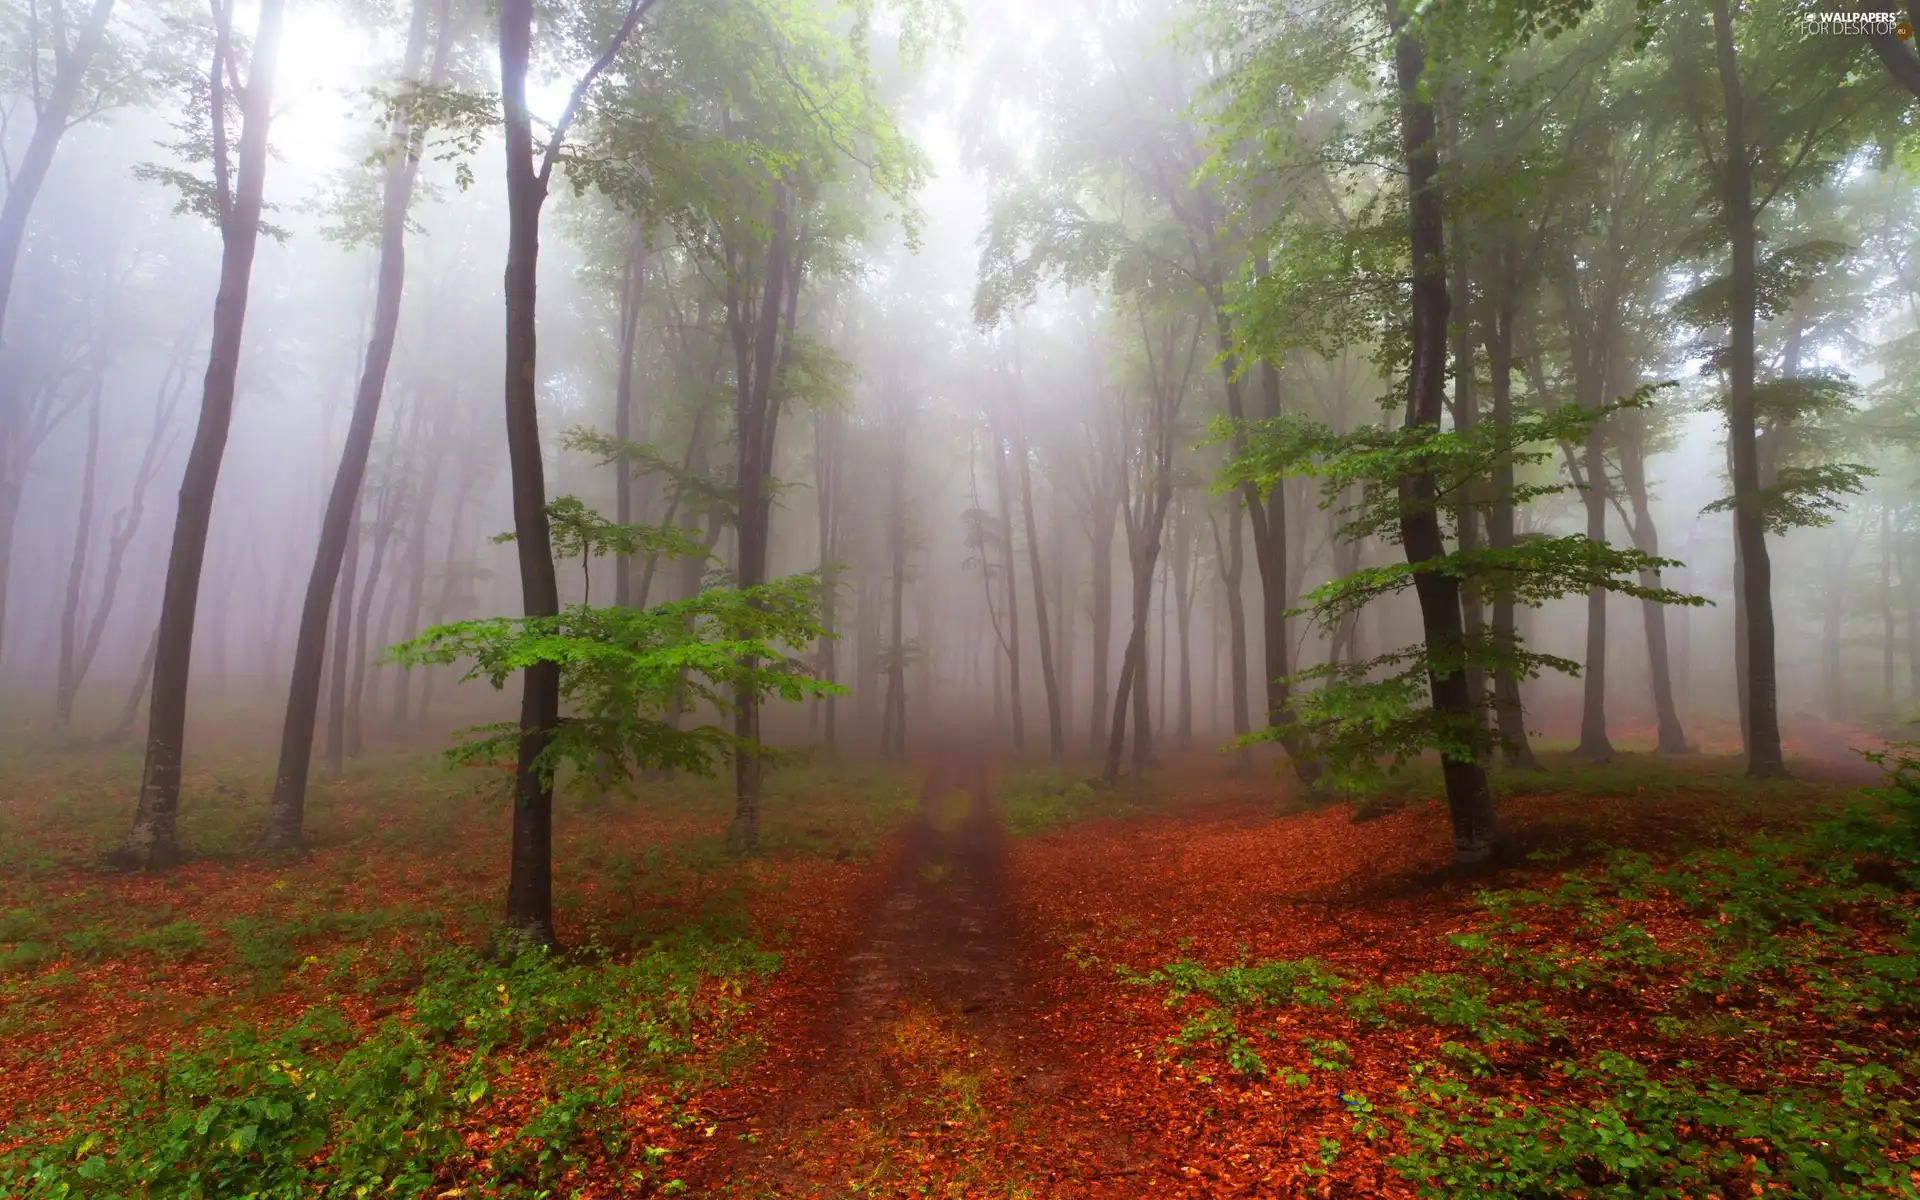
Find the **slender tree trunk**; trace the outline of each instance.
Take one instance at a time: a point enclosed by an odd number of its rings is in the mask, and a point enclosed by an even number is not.
[[[1178,678],[1175,725],[1177,740],[1183,748],[1191,745],[1193,733],[1193,692],[1191,628],[1195,587],[1192,517],[1188,512],[1175,527],[1172,568],[1178,651]]]
[[[1745,614],[1748,775],[1769,778],[1786,777],[1778,719],[1774,616],[1771,592],[1771,567],[1763,520],[1755,405],[1757,282],[1757,229],[1742,89],[1729,0],[1713,0],[1712,8],[1718,67],[1724,100],[1725,144],[1722,199],[1731,248],[1731,322],[1729,355],[1728,438],[1733,471],[1735,541],[1738,547]]]
[[[1014,504],[1007,466],[1007,448],[990,407],[990,425],[997,500],[999,504],[999,532],[1003,553],[1003,592],[1007,626],[1005,643],[1009,670],[1009,692],[1013,742],[1016,751],[1024,751],[1025,742],[1020,663],[1020,627],[1016,553],[1013,532],[1012,512]]]
[[[248,83],[239,103],[242,122],[231,201],[224,193],[224,166],[217,173],[222,183],[222,262],[199,421],[184,473],[162,601],[142,781],[132,827],[116,860],[128,867],[159,868],[179,860],[181,853],[176,831],[192,644],[201,576],[216,487],[230,425],[254,257],[259,237],[268,157],[273,81],[286,0],[261,0]],[[231,51],[231,32],[222,27],[218,57]],[[220,82],[215,83],[214,113],[222,111],[226,100]],[[216,62],[210,74],[217,82],[226,70],[224,62]],[[216,156],[224,158],[224,133],[216,133]]]
[[[903,422],[893,434],[892,468],[889,473],[889,521],[888,544],[891,564],[890,633],[888,640],[887,679],[883,717],[882,752],[904,756],[906,749],[906,704],[905,683],[904,596],[907,568],[906,489],[907,433]]]
[[[349,534],[339,581],[338,602],[334,607],[327,702],[328,719],[325,755],[329,773],[337,777],[344,772],[347,720],[346,709],[352,640],[354,629],[352,600],[355,596],[362,539],[359,514],[360,504],[357,498],[349,517]]]
[[[398,522],[400,503],[396,497],[394,471],[388,470],[377,510],[377,524],[366,577],[359,594],[354,620],[352,666],[345,706],[345,753],[348,758],[359,758],[364,750],[364,711],[370,659],[379,649],[378,641],[369,645],[373,599],[377,593],[394,528]]]
[[[636,440],[644,442],[648,437],[648,422],[644,414],[640,416],[638,439],[635,435],[634,388],[638,328],[646,280],[647,241],[644,228],[637,220],[632,226],[623,270],[619,317],[619,355],[614,402],[615,435],[623,447],[615,461],[616,521],[623,525],[634,523],[634,483],[631,458],[624,447]],[[623,554],[615,559],[614,606],[623,608],[632,605],[633,562]]]
[[[1108,683],[1111,658],[1113,582],[1112,546],[1114,538],[1116,506],[1111,492],[1100,479],[1090,491],[1093,510],[1089,515],[1091,591],[1091,685],[1092,691],[1090,748],[1104,746],[1108,724]],[[1111,469],[1104,462],[1093,469],[1102,472]]]
[[[1223,547],[1215,529],[1216,549],[1227,608],[1229,640],[1228,653],[1230,700],[1233,733],[1236,739],[1245,737],[1252,730],[1248,694],[1248,664],[1247,625],[1243,593],[1244,563],[1244,500],[1230,497],[1228,507],[1228,533]],[[1243,747],[1235,752],[1235,772],[1244,771],[1251,765],[1250,751]]]
[[[102,388],[97,380],[89,398],[86,443],[76,532],[71,555],[59,636],[55,715],[55,729],[63,732],[70,726],[75,695],[78,689],[77,630],[84,601],[84,583],[88,558],[96,490]]]
[[[499,7],[499,52],[505,133],[508,242],[504,284],[506,357],[504,404],[516,549],[525,617],[556,617],[561,609],[552,551],[538,422],[537,375],[537,269],[541,212],[547,193],[548,175],[535,165],[536,146],[525,92],[532,50],[533,0],[501,0]],[[551,903],[552,778],[540,761],[559,723],[559,666],[544,660],[524,669],[506,917],[510,934],[540,946],[556,944]]]
[[[1614,752],[1608,736],[1605,707],[1607,664],[1607,589],[1595,584],[1588,589],[1581,737],[1575,753],[1596,762],[1610,762]],[[1603,433],[1597,423],[1585,441],[1582,459],[1583,492],[1586,520],[1586,537],[1597,544],[1606,542],[1606,509],[1608,488]]]
[[[1013,452],[1017,459],[1028,549],[1029,567],[1036,616],[1040,657],[1048,710],[1050,755],[1055,764],[1063,760],[1065,747],[1062,706],[1053,653],[1053,644],[1034,505],[1029,451],[1022,418],[1016,408],[1013,418]]]
[[[1829,560],[1823,593],[1822,632],[1821,650],[1823,706],[1828,720],[1841,720],[1845,715],[1845,700],[1843,639],[1847,595],[1846,582],[1850,573],[1856,540],[1849,537],[1841,546],[1837,561]]]
[[[1892,538],[1890,505],[1882,503],[1879,516],[1880,582],[1879,595],[1882,632],[1882,665],[1881,704],[1890,713],[1895,703],[1895,623],[1893,610],[1892,567],[1894,550]]]
[[[347,435],[323,517],[319,541],[303,599],[274,786],[264,841],[266,849],[275,853],[304,852],[304,802],[311,762],[328,621],[355,517],[396,338],[404,283],[406,222],[418,161],[418,137],[402,117],[392,131],[383,181],[381,229],[372,324]],[[404,77],[418,78],[425,55],[430,0],[415,0],[403,62]],[[442,75],[450,43],[446,0],[439,0],[439,43],[434,68],[434,82]],[[346,649],[344,619],[337,653]]]
[[[1488,299],[1489,324],[1485,339],[1488,354],[1492,395],[1491,418],[1502,434],[1501,451],[1496,457],[1491,480],[1493,495],[1488,515],[1488,545],[1494,550],[1510,549],[1516,544],[1515,476],[1508,431],[1513,427],[1512,378],[1514,367],[1513,335],[1520,299],[1511,268],[1512,246],[1506,246],[1499,255],[1504,268],[1497,277],[1497,295]],[[1494,688],[1495,717],[1507,765],[1518,769],[1541,770],[1531,749],[1518,679],[1510,668],[1495,671]],[[1491,634],[1496,646],[1511,647],[1519,641],[1514,598],[1511,588],[1495,586],[1492,597]]]
[[[1905,600],[1909,678],[1909,702],[1920,709],[1920,569],[1915,564],[1920,555],[1909,545],[1902,558],[1901,576]]]
[[[69,46],[65,41],[66,32],[57,18],[53,23],[54,74],[43,101],[37,99],[32,129],[24,152],[9,173],[0,207],[0,336],[4,333],[14,279],[24,245],[29,218],[48,175],[61,139],[74,122],[74,112],[112,13],[113,0],[94,0]],[[12,477],[0,484],[0,647],[3,643],[14,530],[27,463],[36,447],[29,446],[26,418],[14,387],[0,393],[0,465],[0,470]],[[33,7],[27,15],[35,24],[33,36],[40,37],[39,10]],[[26,48],[27,53],[39,53],[40,46]],[[25,39],[15,30],[16,45]]]
[[[738,469],[736,482],[738,501],[736,579],[742,589],[764,584],[772,497],[768,487],[779,404],[772,387],[778,355],[778,335],[783,305],[790,285],[798,296],[799,271],[792,271],[793,239],[790,230],[791,191],[784,185],[776,185],[769,225],[770,235],[759,315],[750,333],[738,283],[728,284],[734,295],[728,306],[736,355]],[[735,699],[735,735],[741,747],[735,753],[735,814],[728,833],[728,849],[739,856],[757,850],[759,809],[764,764],[758,752],[760,721],[758,698],[744,690]]]
[[[184,354],[176,354],[159,385],[153,424],[140,462],[136,470],[128,505],[114,516],[98,599],[83,637],[80,641],[70,671],[64,673],[63,685],[58,698],[56,720],[63,725],[70,721],[74,701],[95,660],[114,606],[128,551],[143,521],[146,494],[158,469],[173,414],[177,408],[189,376]]]
[[[1438,428],[1444,404],[1449,303],[1444,244],[1444,201],[1440,190],[1437,131],[1432,102],[1425,91],[1425,49],[1395,0],[1388,0],[1388,18],[1395,37],[1395,63],[1408,185],[1409,234],[1413,273],[1411,363],[1406,428]],[[1428,673],[1432,708],[1441,719],[1464,724],[1472,720],[1472,706],[1461,664],[1451,662],[1464,635],[1458,580],[1432,566],[1447,555],[1437,511],[1440,500],[1434,470],[1424,464],[1408,471],[1400,480],[1400,531],[1408,563],[1416,569],[1415,584],[1426,645],[1438,664]],[[1496,816],[1484,769],[1476,755],[1442,755],[1442,770],[1453,829],[1454,861],[1462,865],[1484,864],[1505,854],[1506,839]]]
[[[1677,712],[1670,661],[1665,605],[1646,599],[1641,605],[1649,658],[1649,676],[1657,722],[1657,752],[1663,754],[1686,754],[1689,750]],[[1629,529],[1637,550],[1651,557],[1659,555],[1659,543],[1645,475],[1644,429],[1637,426],[1625,431],[1619,446],[1623,489],[1627,492],[1634,516]],[[1641,570],[1639,581],[1643,587],[1656,588],[1663,586],[1658,569]]]
[[[839,489],[842,458],[840,413],[824,405],[815,413],[815,486],[820,549],[821,621],[823,634],[816,653],[816,669],[821,679],[829,684],[837,682],[835,648],[838,640],[839,544]],[[822,744],[828,751],[834,750],[837,743],[837,711],[833,695],[818,698],[815,711],[823,717]]]
[[[119,721],[107,740],[113,743],[123,742],[131,737],[139,714],[140,702],[150,696],[150,682],[157,654],[159,636],[157,631],[152,635],[123,707]]]
[[[432,512],[437,497],[445,449],[436,437],[431,445],[422,449],[429,456],[425,476],[415,500],[412,527],[408,540],[408,568],[405,589],[405,603],[401,618],[401,636],[410,638],[420,631],[425,588],[426,569]],[[391,727],[396,736],[403,737],[408,733],[411,710],[411,684],[413,673],[411,667],[399,667],[396,679]]]

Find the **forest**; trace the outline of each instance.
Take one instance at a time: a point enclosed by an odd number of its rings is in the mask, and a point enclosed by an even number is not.
[[[1847,12],[1786,0],[95,0],[0,0],[0,1195],[26,1200],[412,1197],[1555,1198],[1920,1197],[1920,11]]]

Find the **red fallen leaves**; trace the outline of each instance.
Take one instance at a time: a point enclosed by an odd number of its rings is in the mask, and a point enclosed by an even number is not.
[[[1414,1061],[1437,1059],[1441,1042],[1462,1035],[1424,1026],[1365,1032],[1341,1012],[1303,1007],[1261,1011],[1245,1020],[1246,1033],[1274,1073],[1257,1081],[1233,1076],[1218,1049],[1170,1050],[1168,1041],[1203,1004],[1166,1005],[1164,989],[1131,987],[1115,976],[1116,964],[1141,973],[1183,957],[1218,966],[1238,960],[1318,958],[1351,981],[1388,984],[1416,973],[1460,970],[1459,955],[1444,938],[1474,925],[1473,881],[1445,881],[1447,826],[1437,804],[1358,824],[1342,808],[1273,820],[1228,810],[1184,819],[1085,825],[1013,846],[1009,877],[1022,924],[1031,938],[1031,969],[1051,1007],[1044,1020],[1083,1083],[1085,1117],[1128,1131],[1136,1144],[1157,1150],[1150,1180],[1136,1181],[1133,1193],[1186,1196],[1412,1196],[1415,1188],[1385,1165],[1394,1147],[1370,1145],[1355,1134],[1350,1107],[1362,1097],[1386,1111]],[[1711,814],[1695,811],[1680,820],[1629,801],[1530,798],[1508,802],[1504,813],[1523,845],[1547,839],[1576,847],[1600,834],[1616,844],[1655,846]],[[1615,1048],[1651,1063],[1678,1057],[1674,1043],[1656,1039],[1636,998],[1602,986],[1579,994],[1535,993],[1569,1028],[1572,1057]],[[1783,1083],[1817,1084],[1816,1055],[1757,1062],[1733,1046],[1711,1065],[1724,1078],[1760,1092]],[[1508,1089],[1517,1101],[1554,1100],[1564,1086],[1530,1050],[1512,1047],[1486,1052],[1515,1066],[1519,1080]],[[1698,924],[1650,903],[1634,914],[1666,949],[1683,949]],[[1300,1049],[1306,1037],[1347,1043],[1352,1063],[1345,1071],[1309,1070]],[[1304,1076],[1295,1087],[1282,1082],[1289,1070]],[[1558,938],[1549,921],[1541,940]],[[1191,1068],[1169,1060],[1191,1056]]]

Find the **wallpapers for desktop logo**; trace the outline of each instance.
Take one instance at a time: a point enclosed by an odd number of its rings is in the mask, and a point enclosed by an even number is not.
[[[1810,32],[1850,36],[1893,35],[1903,40],[1910,40],[1913,36],[1913,24],[1896,12],[1861,12],[1811,11],[1803,14],[1803,22]]]

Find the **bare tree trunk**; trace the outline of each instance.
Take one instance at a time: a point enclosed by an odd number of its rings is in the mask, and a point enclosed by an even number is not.
[[[843,455],[841,414],[829,406],[823,406],[815,412],[815,486],[820,549],[821,619],[823,633],[816,654],[816,669],[821,679],[829,684],[837,681],[836,647],[838,638],[838,595],[840,584],[839,544],[841,515],[839,490]],[[814,711],[823,717],[822,745],[831,752],[837,746],[837,719],[836,696],[818,697]]]
[[[1657,723],[1657,752],[1663,754],[1685,754],[1689,751],[1677,712],[1670,664],[1665,605],[1646,599],[1641,605],[1649,658],[1649,672]],[[1619,442],[1622,482],[1632,508],[1632,520],[1627,524],[1636,549],[1651,557],[1659,555],[1658,534],[1652,515],[1645,473],[1644,428],[1637,424],[1623,430]],[[1663,586],[1658,569],[1641,570],[1639,581],[1643,587],[1656,588]]]
[[[119,721],[107,740],[112,743],[122,742],[131,737],[138,718],[141,701],[151,695],[149,686],[156,659],[159,635],[156,626],[156,632],[151,638],[122,709]]]
[[[343,773],[346,754],[346,703],[352,636],[354,631],[352,599],[356,593],[358,569],[363,534],[360,518],[360,502],[357,497],[350,511],[348,540],[344,550],[344,561],[339,581],[338,603],[334,605],[328,692],[328,721],[325,753],[328,772],[337,777]]]
[[[224,121],[226,61],[234,40],[223,16],[212,67],[215,159],[223,254],[199,421],[183,478],[163,594],[142,782],[132,826],[117,859],[124,867],[161,868],[182,857],[176,831],[191,654],[201,574],[216,487],[230,425],[253,262],[259,237],[268,159],[273,80],[286,0],[261,0],[247,87],[238,99],[242,120],[234,184],[228,193]]]
[[[412,528],[408,538],[408,563],[404,608],[401,621],[401,635],[410,638],[420,631],[432,510],[437,496],[445,450],[438,438],[431,438],[432,444],[422,450],[429,457],[425,475],[414,503]],[[408,733],[411,704],[412,668],[399,666],[396,681],[390,728],[396,736],[403,737]],[[384,631],[380,644],[386,644]]]
[[[794,240],[790,230],[792,192],[783,184],[776,184],[771,208],[768,247],[759,316],[750,331],[740,282],[729,281],[728,310],[735,350],[737,391],[736,439],[738,443],[737,585],[745,589],[765,583],[772,494],[768,488],[778,417],[778,399],[772,387],[778,356],[778,329],[790,287],[796,299],[801,275],[794,262]],[[759,806],[764,765],[758,752],[760,715],[757,698],[748,690],[736,696],[734,730],[741,747],[735,754],[735,814],[727,836],[730,851],[741,856],[757,850]]]
[[[19,162],[9,172],[0,209],[0,334],[4,333],[14,279],[31,212],[44,185],[61,139],[74,122],[74,112],[112,13],[113,0],[95,0],[68,45],[58,5],[50,32],[55,70],[44,97],[38,94],[38,78],[30,99],[35,110],[32,131]],[[0,644],[3,644],[14,528],[27,464],[34,450],[17,394],[11,386],[0,397],[0,464],[11,465],[10,478],[0,481]],[[37,7],[27,13],[33,40],[41,37]],[[26,53],[38,56],[41,46],[27,46]]]
[[[904,592],[907,569],[906,497],[905,484],[908,432],[903,419],[893,434],[894,443],[889,481],[889,525],[888,542],[891,564],[890,634],[887,645],[887,687],[885,695],[882,732],[882,753],[904,755],[907,747],[905,676],[907,650],[904,639]]]
[[[159,385],[153,423],[143,455],[135,473],[128,505],[115,515],[98,599],[85,634],[76,649],[70,669],[63,668],[56,704],[56,724],[64,728],[70,723],[73,705],[97,655],[110,616],[113,611],[127,553],[143,519],[146,494],[157,471],[168,442],[168,432],[188,379],[184,339],[180,351],[174,355]],[[77,618],[79,609],[77,602],[69,606]]]
[[[1830,558],[1824,580],[1821,653],[1823,706],[1828,720],[1842,720],[1845,715],[1845,703],[1843,639],[1847,594],[1846,587],[1858,535],[1843,541],[1836,563]]]
[[[1890,712],[1893,708],[1895,696],[1895,625],[1893,609],[1892,575],[1893,553],[1890,504],[1882,503],[1880,513],[1879,529],[1880,557],[1880,582],[1879,595],[1882,632],[1882,668],[1881,705]]]
[[[1062,705],[1053,652],[1053,645],[1033,498],[1030,457],[1023,421],[1016,406],[1013,418],[1013,450],[1018,462],[1022,503],[1028,547],[1029,567],[1036,615],[1040,656],[1048,710],[1050,755],[1055,764],[1063,760],[1065,750]]]
[[[78,686],[76,653],[77,627],[84,602],[84,585],[95,502],[100,425],[102,381],[97,379],[89,395],[86,443],[76,532],[71,555],[59,636],[55,717],[55,730],[64,731],[70,726],[74,699]]]
[[[1003,592],[1006,615],[1005,646],[1008,659],[1010,710],[1014,748],[1018,751],[1024,750],[1025,742],[1020,669],[1020,629],[1017,567],[1012,518],[1014,502],[1008,476],[1006,439],[1000,433],[993,408],[989,406],[989,427],[992,444],[1000,538],[1003,549]]]
[[[370,618],[383,567],[402,504],[398,498],[396,472],[389,468],[376,512],[376,526],[367,575],[359,594],[354,620],[354,640],[351,675],[345,705],[345,753],[348,758],[360,758],[364,749],[363,711],[370,657],[379,650],[378,644],[369,646]]]
[[[1743,96],[1729,0],[1712,0],[1718,68],[1724,100],[1725,140],[1722,197],[1731,250],[1731,321],[1729,355],[1728,435],[1732,468],[1735,540],[1738,547],[1745,616],[1748,775],[1769,778],[1786,777],[1778,720],[1775,627],[1771,590],[1771,569],[1763,520],[1755,406],[1757,283],[1757,232]]]
[[[1090,747],[1101,748],[1107,735],[1108,683],[1112,636],[1113,579],[1112,548],[1115,530],[1117,505],[1102,479],[1089,491],[1092,510],[1088,515],[1091,582],[1091,682],[1092,694]],[[1097,473],[1111,470],[1110,464],[1100,463],[1093,468]]]
[[[1188,511],[1175,526],[1171,569],[1176,617],[1179,669],[1175,724],[1176,736],[1181,747],[1191,746],[1193,732],[1193,698],[1191,628],[1196,581],[1194,577],[1193,518]]]
[[[1489,320],[1484,339],[1488,354],[1492,394],[1491,419],[1502,434],[1501,449],[1495,460],[1491,483],[1494,495],[1488,516],[1488,542],[1492,550],[1510,549],[1516,544],[1515,477],[1509,433],[1513,424],[1512,379],[1514,368],[1514,328],[1520,302],[1513,266],[1514,247],[1508,243],[1497,252],[1501,267],[1495,278],[1496,293],[1487,304]],[[1494,688],[1495,718],[1507,764],[1519,769],[1540,771],[1541,766],[1531,750],[1518,678],[1510,669],[1495,671]],[[1518,641],[1515,600],[1510,588],[1495,585],[1492,596],[1491,635],[1497,646],[1510,647]]]
[[[405,245],[407,217],[418,165],[419,137],[402,115],[391,132],[383,181],[380,241],[372,324],[347,435],[323,516],[319,541],[303,599],[274,788],[264,840],[267,851],[284,854],[304,852],[304,801],[311,760],[329,615],[355,517],[396,339],[405,277]],[[415,0],[403,61],[403,77],[418,78],[425,56],[431,0]],[[447,0],[439,0],[438,38],[432,83],[441,79],[451,44]]]
[[[1244,502],[1241,498],[1231,498],[1228,507],[1228,533],[1223,547],[1217,527],[1213,529],[1217,558],[1227,606],[1229,638],[1228,657],[1233,736],[1243,738],[1252,730],[1248,694],[1248,665],[1247,627],[1242,585],[1244,574],[1244,547],[1242,533]],[[1250,751],[1244,747],[1236,751],[1235,771],[1243,771],[1251,765]]]
[[[1920,709],[1920,568],[1915,563],[1920,556],[1910,544],[1902,556],[1901,575],[1905,599],[1909,677],[1909,702]]]
[[[638,328],[646,280],[647,241],[644,227],[637,221],[632,225],[623,269],[619,317],[619,355],[614,403],[615,413],[615,435],[623,447],[615,461],[616,521],[624,525],[634,523],[634,484],[631,459],[624,447],[636,440],[646,442],[650,423],[641,413],[637,440],[633,399]],[[625,555],[615,557],[614,606],[623,608],[632,605],[632,561]]]
[[[1406,420],[1407,429],[1438,428],[1444,404],[1449,303],[1444,244],[1444,201],[1440,190],[1437,129],[1432,102],[1425,89],[1425,50],[1396,0],[1388,0],[1388,20],[1395,37],[1395,64],[1408,186],[1409,241],[1412,261],[1411,365]],[[1464,671],[1445,662],[1464,636],[1458,580],[1432,566],[1447,555],[1436,508],[1440,502],[1434,470],[1422,463],[1400,479],[1400,530],[1408,563],[1413,566],[1425,640],[1431,654],[1441,655],[1440,665],[1428,672],[1432,707],[1441,719],[1465,724],[1473,718]],[[1484,769],[1475,755],[1442,755],[1442,770],[1453,829],[1454,861],[1463,865],[1483,864],[1504,855],[1506,840],[1496,816]]]
[[[1605,710],[1607,651],[1607,589],[1597,584],[1588,588],[1585,658],[1581,736],[1575,753],[1596,762],[1610,762],[1614,752],[1608,736]],[[1596,543],[1606,542],[1606,511],[1608,484],[1601,427],[1597,423],[1586,438],[1582,460],[1587,538]]]

